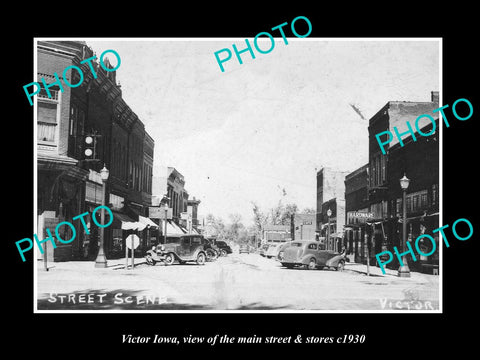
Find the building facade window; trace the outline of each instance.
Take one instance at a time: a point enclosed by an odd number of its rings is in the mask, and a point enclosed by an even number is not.
[[[386,180],[386,158],[383,154],[379,153],[372,156],[370,164],[370,186],[374,186],[373,187],[382,185]]]
[[[86,184],[85,201],[87,201],[96,204],[101,204],[102,200],[101,197],[103,193],[102,185],[87,181]]]
[[[439,201],[438,184],[433,184],[432,187],[432,197],[431,202],[432,206],[437,206]]]
[[[56,133],[58,121],[57,122],[58,105],[57,103],[47,102],[43,102],[39,101],[37,109],[37,139],[40,144],[56,145]]]
[[[113,210],[120,210],[123,208],[124,202],[124,198],[120,196],[114,194],[110,194],[109,197],[109,202]]]

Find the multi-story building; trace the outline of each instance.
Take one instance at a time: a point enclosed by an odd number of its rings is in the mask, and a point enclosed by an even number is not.
[[[85,217],[90,234],[85,232],[80,221],[71,221],[73,217],[85,212],[90,212],[102,202],[102,196],[105,196],[105,203],[113,210],[114,218],[113,224],[104,230],[104,245],[107,257],[123,256],[127,232],[122,229],[122,222],[136,222],[139,215],[147,215],[151,192],[151,168],[153,164],[153,141],[146,132],[143,124],[122,98],[122,91],[116,80],[116,71],[106,71],[95,59],[92,64],[96,77],[94,77],[88,63],[80,64],[83,60],[94,56],[93,52],[84,42],[72,41],[38,41],[38,76],[49,80],[49,84],[55,81],[54,73],[62,74],[66,67],[73,65],[81,68],[84,76],[80,86],[73,88],[63,84],[63,93],[58,86],[49,88],[53,96],[49,99],[43,90],[38,97],[37,115],[38,215],[38,233],[43,234],[48,226],[64,219],[76,225],[76,238],[71,244],[59,246],[52,251],[55,260],[68,260],[74,258],[95,258],[98,248],[98,228],[91,225],[91,218]],[[104,165],[110,172],[106,185],[106,193],[103,192],[99,171]],[[80,74],[70,69],[65,75],[72,84],[80,83]],[[86,137],[93,137],[93,156],[85,157]],[[105,67],[113,69],[106,57],[104,63]],[[144,233],[139,233],[142,239],[149,237]]]
[[[154,206],[160,206],[165,194],[168,198],[167,206],[171,209],[171,219],[168,219],[167,234],[170,231],[187,233],[190,232],[197,232],[198,228],[198,206],[201,202],[194,198],[190,201],[189,195],[185,187],[185,178],[178,170],[173,167],[159,167],[160,171],[157,176],[153,176],[153,189],[152,202]]]
[[[57,223],[64,221],[68,221],[76,225],[78,234],[82,226],[71,220],[74,217],[82,213],[83,187],[88,176],[88,171],[79,167],[79,158],[69,152],[69,135],[71,131],[70,120],[72,105],[72,89],[62,84],[58,85],[55,74],[62,74],[65,68],[77,63],[83,45],[72,42],[65,42],[61,44],[56,44],[45,42],[39,42],[37,49],[37,70],[39,81],[42,77],[49,86],[50,97],[43,88],[37,96],[36,110],[37,114],[37,171],[36,175],[37,191],[37,233],[39,237],[46,238],[48,228],[53,235]],[[53,260],[57,261],[70,259],[74,248],[76,244],[68,244],[58,243],[57,248],[53,248],[51,242],[45,242],[47,257],[49,261]],[[69,227],[60,227],[60,236],[64,239],[70,239],[72,234]],[[70,69],[65,75],[71,81],[72,74]],[[83,121],[85,117],[85,112],[79,115]],[[38,252],[39,257],[42,258],[42,254]]]
[[[345,209],[346,213],[345,228],[345,244],[347,247],[347,255],[353,261],[358,262],[362,262],[366,261],[367,254],[366,241],[368,238],[367,229],[368,231],[367,222],[370,218],[368,194],[369,163],[352,172],[345,177]]]
[[[317,172],[317,202],[316,225],[316,231],[321,243],[325,245],[325,249],[337,251],[341,251],[342,247],[341,243],[343,236],[343,230],[345,222],[345,185],[344,180],[348,172],[336,170],[326,167],[324,167]]]
[[[195,198],[195,195],[192,199],[188,199],[187,202],[187,211],[190,217],[191,225],[193,230],[197,232],[199,232],[199,225],[200,225],[198,217],[198,207],[201,202],[201,201]]]
[[[383,131],[389,130],[394,134],[393,127],[397,127],[400,134],[407,128],[405,124],[408,120],[413,125],[418,116],[425,114],[432,114],[432,110],[438,108],[438,92],[432,92],[430,102],[403,102],[393,101],[389,102],[369,120],[369,181],[368,194],[369,210],[372,214],[372,249],[374,254],[387,250],[393,251],[393,245],[401,249],[402,229],[402,192],[399,181],[405,174],[411,180],[407,192],[407,234],[409,241],[414,241],[418,235],[433,230],[438,226],[439,162],[438,133],[439,124],[437,115],[436,122],[437,133],[427,137],[422,136],[416,132],[415,142],[412,135],[401,137],[403,146],[394,135],[394,140],[386,148],[386,155],[382,154],[375,135]],[[429,257],[420,257],[419,261],[409,263],[410,268],[415,269],[429,271],[438,265],[438,252]],[[433,126],[432,122],[420,128],[422,133],[429,133]],[[394,268],[398,266],[398,262],[392,261],[389,265]],[[438,242],[438,234],[432,234]]]

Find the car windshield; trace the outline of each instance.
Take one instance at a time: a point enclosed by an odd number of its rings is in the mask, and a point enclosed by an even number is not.
[[[181,239],[181,237],[167,237],[167,243],[178,243],[176,244],[180,243]]]
[[[223,246],[227,244],[226,243],[222,241],[217,241],[217,245]]]

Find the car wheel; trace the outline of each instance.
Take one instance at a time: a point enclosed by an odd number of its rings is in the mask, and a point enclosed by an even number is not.
[[[312,270],[314,270],[316,267],[316,260],[315,258],[311,258],[308,264],[307,269]]]
[[[227,254],[226,250],[222,249],[221,252],[221,256],[227,256]]]
[[[199,253],[197,256],[196,263],[199,265],[204,265],[205,263],[205,254],[203,253]]]
[[[338,271],[343,271],[344,269],[344,265],[345,265],[344,261],[340,261],[337,266],[336,269]]]
[[[213,249],[207,249],[206,252],[206,260],[209,261],[213,261],[215,256],[212,250]]]
[[[165,257],[165,264],[168,265],[172,265],[174,263],[175,259],[174,255],[172,253],[168,253]]]

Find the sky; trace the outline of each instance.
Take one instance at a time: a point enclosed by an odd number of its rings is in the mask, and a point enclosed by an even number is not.
[[[253,217],[252,202],[256,202],[264,212],[280,202],[297,204],[299,208],[316,208],[316,172],[324,166],[351,172],[368,162],[368,120],[389,101],[430,101],[431,91],[440,91],[439,42],[435,39],[386,39],[368,40],[305,38],[288,38],[288,46],[280,36],[269,54],[261,54],[254,48],[256,58],[252,59],[248,52],[242,54],[243,65],[234,56],[223,64],[225,72],[221,71],[213,52],[236,45],[239,50],[245,48],[245,38],[193,39],[84,39],[98,56],[105,50],[113,49],[120,55],[121,63],[117,71],[117,81],[121,82],[123,99],[143,122],[147,131],[155,141],[154,176],[162,176],[166,166],[175,167],[185,178],[185,186],[190,196],[200,200],[199,216],[210,214],[228,221],[229,214],[241,214],[244,225],[250,225]],[[269,49],[269,39],[259,42],[261,49]],[[110,53],[106,55],[115,66],[116,58]]]

